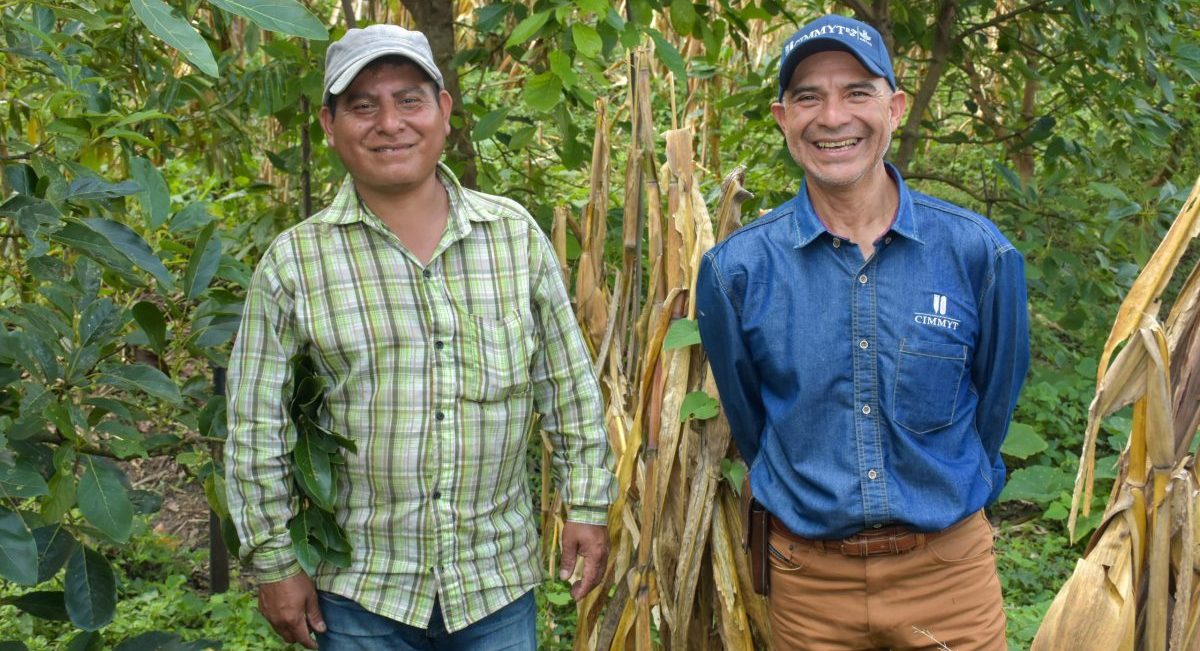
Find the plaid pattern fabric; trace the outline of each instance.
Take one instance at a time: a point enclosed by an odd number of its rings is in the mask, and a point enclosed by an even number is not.
[[[340,475],[336,516],[354,546],[350,568],[320,567],[315,578],[318,588],[354,599],[369,610],[413,626],[426,626],[437,595],[449,631],[459,630],[512,602],[541,580],[533,503],[527,484],[526,449],[535,410],[553,443],[555,467],[571,521],[603,525],[615,491],[600,392],[548,239],[525,210],[510,200],[463,189],[446,167],[437,172],[450,197],[449,223],[429,265],[423,266],[359,200],[349,177],[328,209],[279,235],[255,271],[229,370],[229,435],[226,457],[230,510],[242,541],[242,553],[262,582],[279,580],[300,572],[286,527],[296,505],[286,457],[296,441],[285,405],[290,379],[289,358],[306,347],[328,382],[329,428],[357,442]]]

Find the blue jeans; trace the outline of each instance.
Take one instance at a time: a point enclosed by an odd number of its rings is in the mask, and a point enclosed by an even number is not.
[[[317,636],[318,647],[323,651],[536,651],[536,603],[532,590],[499,610],[459,631],[452,633],[446,631],[439,604],[435,601],[432,615],[427,628],[414,627],[368,611],[353,600],[319,590],[318,597],[327,632]]]

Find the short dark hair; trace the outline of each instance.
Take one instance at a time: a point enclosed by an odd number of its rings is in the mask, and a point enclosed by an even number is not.
[[[437,81],[419,65],[410,59],[401,55],[391,54],[374,59],[360,70],[359,75],[385,65],[408,66],[417,70],[427,82],[432,85],[435,95],[442,90]],[[329,111],[332,117],[336,115],[336,106],[339,94],[326,94],[324,105]]]

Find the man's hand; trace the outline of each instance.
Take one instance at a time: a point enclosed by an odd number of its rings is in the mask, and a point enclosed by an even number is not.
[[[325,632],[325,625],[319,607],[315,588],[310,578],[303,573],[275,582],[260,584],[259,589],[259,610],[284,641],[298,643],[307,648],[314,649],[318,648],[312,634]]]
[[[584,562],[582,578],[571,586],[571,595],[577,602],[598,585],[605,571],[609,546],[607,527],[567,521],[564,525],[562,536],[562,552],[560,576],[563,580],[569,580],[574,573],[578,557],[582,557]]]

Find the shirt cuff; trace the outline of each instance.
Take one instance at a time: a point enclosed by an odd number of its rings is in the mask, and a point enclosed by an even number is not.
[[[290,548],[278,549],[262,550],[255,552],[252,561],[255,577],[260,584],[280,581],[299,574],[303,571]]]
[[[607,526],[608,522],[608,508],[604,507],[568,506],[566,521],[590,525]]]

